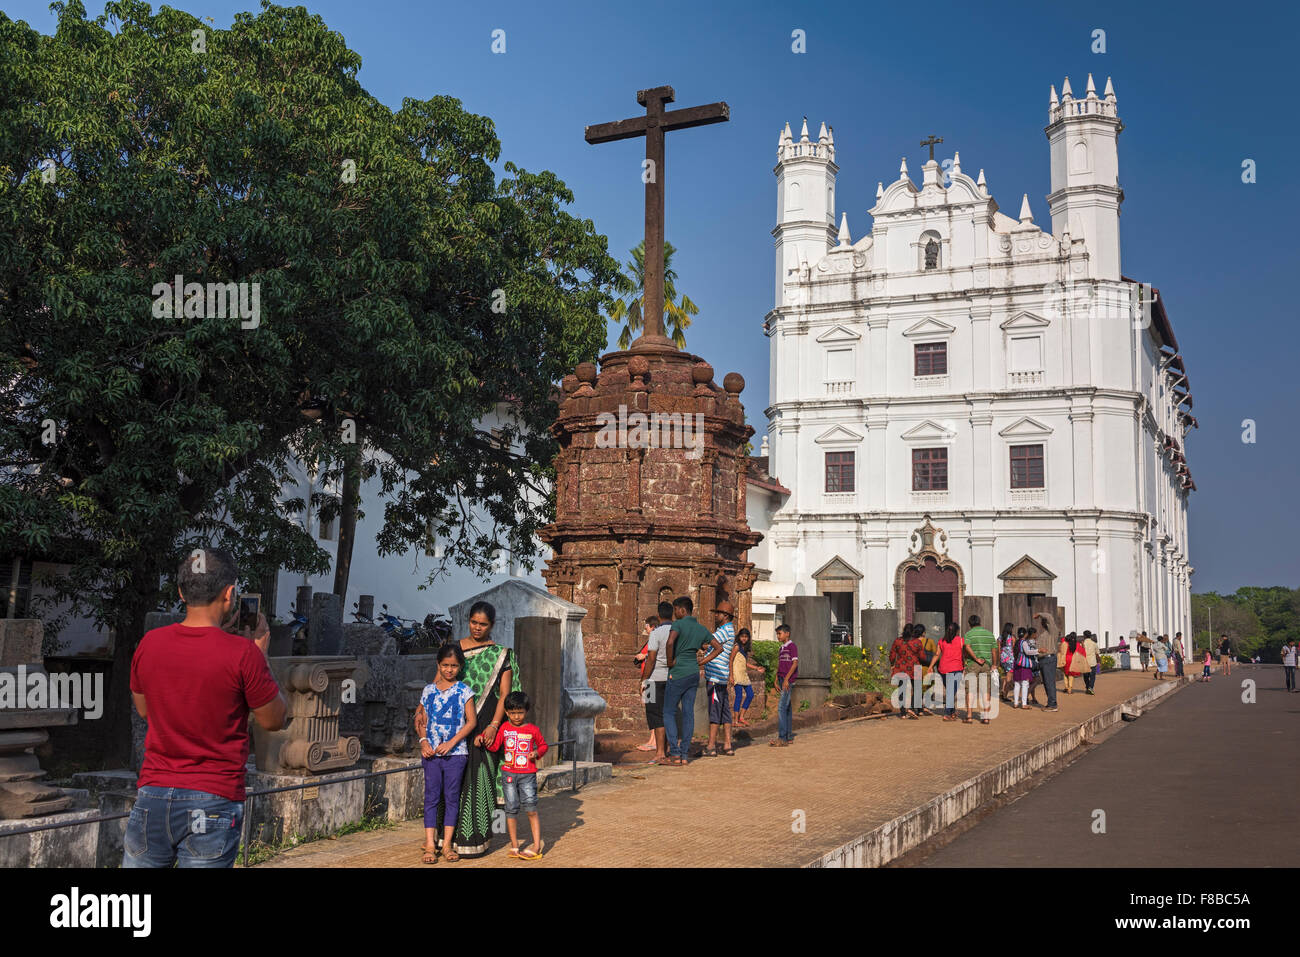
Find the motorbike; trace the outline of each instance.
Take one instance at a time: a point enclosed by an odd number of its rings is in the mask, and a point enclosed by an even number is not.
[[[295,604],[292,619],[288,624],[292,655],[304,655],[308,652],[307,645],[309,618],[303,611],[299,611]]]

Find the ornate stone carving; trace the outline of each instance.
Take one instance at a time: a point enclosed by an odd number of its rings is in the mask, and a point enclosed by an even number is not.
[[[367,674],[366,664],[353,657],[323,656],[309,657],[271,658],[269,664],[288,701],[288,723],[280,731],[268,732],[252,721],[257,768],[265,772],[283,774],[317,773],[350,767],[359,759],[361,752],[360,738],[341,735],[339,725],[345,682],[349,684],[354,699]]]

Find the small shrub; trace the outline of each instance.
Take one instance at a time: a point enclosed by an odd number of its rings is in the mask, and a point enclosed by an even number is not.
[[[753,662],[765,669],[764,677],[766,689],[770,691],[775,687],[776,673],[779,657],[780,642],[771,640],[756,640],[751,643],[751,653]]]
[[[1099,658],[1099,662],[1103,670],[1110,670],[1116,668],[1116,660],[1112,655],[1102,654]]]

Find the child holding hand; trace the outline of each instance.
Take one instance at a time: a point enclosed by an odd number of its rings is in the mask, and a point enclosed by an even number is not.
[[[468,762],[467,739],[476,726],[473,690],[458,678],[464,666],[464,655],[457,644],[442,646],[437,655],[437,674],[434,681],[424,686],[414,722],[419,732],[425,779],[424,821],[426,834],[426,843],[422,860],[426,864],[436,864],[438,852],[435,842],[438,805],[444,802],[442,855],[449,863],[461,859],[453,846],[453,835],[459,816],[461,786]]]
[[[540,834],[540,822],[537,810],[536,759],[546,754],[548,747],[539,728],[526,721],[531,702],[523,691],[515,691],[506,696],[504,704],[507,719],[500,727],[495,738],[487,747],[494,752],[505,747],[501,768],[507,828],[510,846],[507,856],[524,860],[537,860],[543,856],[543,844]],[[527,813],[532,837],[532,844],[520,851],[516,818],[521,808]]]

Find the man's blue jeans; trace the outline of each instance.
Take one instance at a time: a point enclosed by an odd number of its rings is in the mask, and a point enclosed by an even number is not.
[[[244,804],[211,793],[179,788],[144,786],[138,789],[136,801],[128,821],[124,837],[123,868],[226,868],[232,866],[238,853],[242,831]]]
[[[780,740],[789,741],[793,739],[792,726],[792,690],[788,688],[781,692],[778,708],[778,735]]]
[[[699,682],[698,672],[679,678],[669,678],[666,684],[663,715],[668,756],[684,759],[688,758],[694,729],[694,704]],[[679,705],[681,709],[680,721],[677,714]]]

